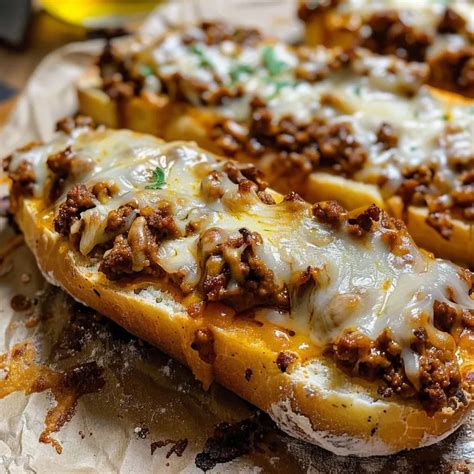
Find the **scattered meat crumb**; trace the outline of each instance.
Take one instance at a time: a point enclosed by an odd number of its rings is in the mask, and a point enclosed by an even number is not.
[[[157,448],[160,448],[171,444],[172,445],[166,455],[167,460],[174,453],[179,457],[181,457],[187,447],[188,443],[188,438],[183,438],[176,441],[169,439],[153,442],[152,442],[150,446],[151,450],[151,455],[153,455]]]
[[[10,302],[11,308],[15,311],[19,312],[23,312],[28,310],[31,308],[32,304],[32,300],[26,296],[21,294],[16,294],[18,295],[13,296]]]
[[[245,379],[248,381],[250,381],[251,377],[252,377],[253,373],[252,369],[248,368],[247,368],[245,372]]]
[[[262,412],[258,411],[253,416],[233,424],[225,422],[217,425],[213,435],[206,442],[203,451],[196,456],[195,460],[195,464],[200,470],[207,471],[212,469],[219,463],[225,463],[244,455],[248,454],[254,450],[259,449],[259,445],[262,441],[264,436],[273,428],[271,421]]]

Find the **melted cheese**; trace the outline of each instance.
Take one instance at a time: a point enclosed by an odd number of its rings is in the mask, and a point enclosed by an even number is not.
[[[184,277],[184,291],[192,292],[200,281],[202,269],[198,248],[199,237],[208,229],[218,228],[228,236],[239,235],[239,229],[244,227],[261,235],[263,243],[257,246],[257,254],[274,274],[276,282],[288,288],[291,303],[289,312],[278,311],[273,308],[260,308],[256,316],[305,335],[319,347],[335,341],[345,329],[358,329],[374,340],[386,328],[390,328],[394,338],[403,348],[402,354],[410,379],[416,371],[417,359],[410,347],[414,328],[425,327],[432,341],[455,344],[450,335],[437,330],[433,324],[433,301],[449,302],[458,308],[474,310],[474,301],[470,298],[468,284],[460,275],[459,267],[446,261],[432,259],[418,249],[408,236],[402,236],[410,252],[411,261],[395,256],[382,238],[383,229],[379,228],[362,239],[354,238],[344,231],[338,231],[313,219],[309,205],[302,205],[297,209],[285,200],[272,206],[262,203],[254,191],[243,195],[221,170],[224,164],[194,146],[184,143],[164,143],[153,137],[130,132],[99,129],[95,131],[82,131],[69,141],[76,156],[91,159],[95,166],[76,179],[89,187],[102,180],[118,185],[118,193],[106,203],[82,212],[80,224],[82,230],[80,250],[85,256],[95,245],[114,237],[103,232],[107,212],[127,202],[136,202],[139,207],[154,206],[162,199],[172,203],[174,220],[182,231],[190,221],[198,219],[201,223],[198,234],[166,240],[157,248],[156,259],[168,275],[179,274]],[[49,151],[64,146],[65,136],[59,132],[50,144],[31,151],[16,154],[12,165],[33,157],[32,163],[37,174],[44,174]],[[220,199],[209,199],[200,184],[213,171],[220,173],[224,194]],[[302,291],[295,287],[293,277],[308,268],[317,269],[317,283]],[[162,190],[146,188],[157,165],[164,170],[166,182]],[[63,196],[36,218],[48,222],[64,200]],[[232,278],[229,285],[237,285]]]

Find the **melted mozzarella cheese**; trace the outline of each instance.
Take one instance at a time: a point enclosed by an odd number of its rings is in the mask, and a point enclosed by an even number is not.
[[[221,173],[224,194],[221,198],[211,199],[202,191],[201,182],[212,171],[221,171],[223,164],[194,146],[183,143],[164,143],[155,138],[126,131],[83,131],[71,141],[72,150],[79,156],[92,158],[95,166],[76,179],[89,187],[100,181],[114,182],[119,191],[105,204],[82,212],[79,226],[82,230],[80,250],[85,255],[97,244],[113,237],[103,231],[108,211],[133,200],[140,207],[153,206],[162,200],[172,203],[174,220],[180,229],[185,229],[188,222],[198,219],[200,224],[198,234],[166,240],[159,245],[155,259],[168,275],[180,275],[186,291],[193,291],[200,281],[203,263],[200,259],[198,245],[200,235],[208,229],[218,228],[228,236],[239,235],[239,229],[244,228],[261,235],[263,243],[257,246],[257,254],[274,274],[276,282],[288,288],[291,303],[289,312],[277,311],[273,308],[259,308],[258,317],[267,318],[274,323],[306,334],[315,344],[324,345],[336,340],[345,329],[358,329],[374,340],[386,328],[391,329],[394,340],[402,346],[408,376],[416,371],[417,358],[410,347],[414,328],[424,327],[432,340],[452,343],[451,336],[436,329],[433,322],[433,305],[434,301],[449,302],[458,308],[474,310],[474,301],[470,298],[468,284],[460,275],[459,267],[446,261],[433,259],[420,252],[407,236],[403,237],[410,250],[411,262],[394,255],[381,237],[383,229],[379,228],[361,240],[323,224],[313,218],[309,205],[301,205],[297,210],[287,202],[271,205],[262,203],[254,191],[241,195],[237,186]],[[44,173],[49,150],[64,147],[65,137],[59,133],[53,142],[32,152],[18,153],[16,160],[34,158],[32,163],[37,174]],[[310,268],[316,273],[315,283],[302,290],[293,283],[293,277]],[[164,170],[166,183],[162,189],[146,188],[157,165]],[[64,196],[44,213],[50,216],[64,200]],[[237,285],[232,279],[229,285]]]

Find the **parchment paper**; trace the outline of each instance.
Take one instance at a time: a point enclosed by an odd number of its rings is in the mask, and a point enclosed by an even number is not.
[[[56,402],[48,391],[27,395],[17,391],[0,400],[0,472],[77,473],[109,473],[196,472],[195,458],[214,431],[215,425],[223,421],[234,422],[251,416],[255,409],[216,384],[206,394],[189,371],[155,349],[128,335],[112,323],[82,310],[67,296],[44,282],[27,247],[22,246],[8,253],[0,267],[0,353],[29,338],[34,340],[40,362],[61,372],[84,362],[95,362],[103,371],[104,389],[80,397],[73,417],[54,437],[61,443],[63,450],[59,456],[51,445],[38,442],[47,412]],[[437,446],[389,457],[363,459],[338,457],[316,447],[291,439],[270,427],[259,448],[226,464],[218,464],[211,472],[312,472],[331,473],[354,472],[469,472],[474,455],[474,424],[473,420]],[[76,111],[75,82],[103,45],[97,40],[67,45],[46,57],[34,73],[6,126],[0,132],[0,157],[6,156],[16,148],[34,139],[47,140],[53,131],[56,120]],[[236,0],[230,1],[174,2],[155,11],[140,30],[143,35],[159,32],[178,20],[191,21],[200,17],[227,19],[260,27],[268,33],[290,39],[297,37],[300,27],[294,19],[293,1]],[[18,293],[30,297],[35,304],[27,311],[12,311],[10,299]],[[182,455],[168,454],[173,444],[156,448],[152,455],[152,442],[185,440],[188,444]],[[0,249],[15,235],[3,219],[0,228]]]

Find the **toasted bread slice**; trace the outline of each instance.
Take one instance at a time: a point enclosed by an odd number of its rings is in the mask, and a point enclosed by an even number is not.
[[[12,182],[11,200],[16,219],[45,277],[77,299],[189,366],[206,388],[214,379],[270,414],[285,432],[341,455],[381,455],[432,444],[455,430],[470,413],[474,365],[471,322],[474,302],[469,295],[473,275],[453,264],[435,259],[417,248],[404,228],[373,206],[352,216],[335,203],[317,204],[313,208],[292,193],[285,197],[267,190],[256,168],[223,160],[186,142],[166,143],[154,137],[124,130],[90,129],[83,119],[80,124],[68,119],[50,144],[35,145],[14,154],[6,163]],[[439,394],[430,399],[427,358],[445,370],[444,403]],[[367,359],[369,346],[381,353],[373,359]],[[398,383],[390,374],[396,369]]]
[[[442,257],[446,257],[468,266],[474,265],[471,254],[458,249],[474,247],[471,232],[466,234],[463,229],[471,226],[474,209],[469,171],[474,163],[473,151],[469,139],[474,118],[471,112],[472,100],[424,85],[427,69],[424,65],[378,55],[359,49],[347,53],[341,49],[309,48],[293,48],[275,40],[261,37],[253,30],[208,23],[204,25],[171,31],[147,44],[137,43],[122,49],[106,49],[100,61],[100,68],[91,69],[79,84],[79,108],[81,113],[92,117],[99,123],[154,134],[168,140],[182,139],[195,141],[208,150],[258,165],[265,173],[272,187],[283,193],[296,190],[307,200],[336,199],[350,209],[373,203],[391,210],[386,201],[395,195],[403,197],[404,207],[429,205],[423,231],[416,232],[418,244]],[[467,235],[469,240],[460,242],[456,238]],[[438,237],[431,240],[434,229]]]

